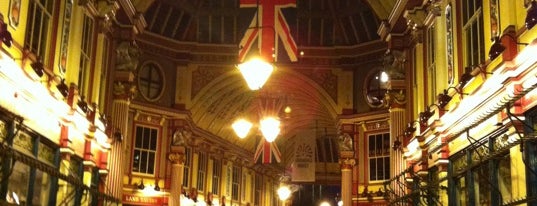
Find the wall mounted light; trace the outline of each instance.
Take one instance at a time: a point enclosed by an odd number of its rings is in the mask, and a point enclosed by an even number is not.
[[[498,36],[494,37],[494,42],[491,46],[489,53],[489,59],[492,60],[493,60],[499,56],[506,48],[502,43],[501,40],[504,36],[506,36],[515,42],[516,44],[521,45],[528,45],[528,43],[519,43],[515,37],[510,34],[506,34],[501,37]]]
[[[89,108],[88,109],[88,105],[86,101],[85,100],[85,96],[80,96],[80,100],[77,103],[77,104],[79,107],[84,113],[85,114],[87,113]]]
[[[537,2],[534,0],[531,3],[531,5],[527,12],[527,17],[526,15],[525,23],[526,27],[528,30],[535,26],[537,23]]]
[[[434,110],[431,110],[431,108],[432,106],[436,106],[440,111],[445,111],[439,105],[435,104],[431,104],[431,105],[427,106],[425,111],[419,113],[419,122],[423,125],[427,125],[429,119],[435,114]]]
[[[69,94],[69,89],[67,85],[65,83],[65,79],[62,78],[60,82],[56,87],[60,93],[64,96],[64,98],[68,96]]]
[[[141,190],[145,189],[145,186],[143,182],[143,178],[140,183],[137,187],[140,191]]]
[[[106,115],[104,113],[100,113],[99,118],[100,121],[104,124],[105,128],[108,126],[108,119]]]
[[[401,134],[397,136],[393,143],[392,148],[395,151],[400,150],[402,147],[402,141],[401,143],[400,137],[403,137],[404,139],[404,134]]]
[[[443,93],[438,94],[437,97],[438,105],[436,105],[440,108],[445,108],[446,105],[451,101],[452,97],[452,96],[449,95],[449,90],[451,89],[455,89],[458,94],[463,95],[469,95],[466,93],[461,92],[458,88],[454,87],[448,87],[448,88],[443,90]]]
[[[7,47],[11,47],[13,39],[11,34],[8,30],[7,28],[7,24],[5,22],[4,24],[3,18],[0,22],[0,39],[4,45],[5,44]],[[1,43],[0,45],[1,47]]]
[[[465,72],[460,76],[459,83],[461,88],[462,88],[469,82],[471,81],[474,76],[472,74],[472,67],[465,67]]]
[[[439,107],[443,108],[451,101],[452,97],[453,96],[449,96],[448,91],[448,89],[444,89],[443,92],[443,93],[438,94],[437,99],[439,106]],[[451,87],[449,88],[453,88],[455,87]]]
[[[501,40],[499,36],[495,36],[497,37],[494,37],[494,42],[491,47],[488,55],[490,60],[493,60],[499,56],[505,49],[506,48],[502,45]]]
[[[31,64],[31,66],[32,68],[36,74],[40,77],[42,77],[44,74],[44,67],[43,63],[39,60],[36,61]]]
[[[114,139],[114,141],[122,142],[123,138],[122,132],[121,132],[120,128],[116,128],[113,135]]]
[[[404,131],[404,135],[408,137],[409,136],[413,134],[416,130],[416,126],[415,128],[414,123],[419,123],[421,122],[413,121],[408,123],[407,122],[407,126],[405,130]]]

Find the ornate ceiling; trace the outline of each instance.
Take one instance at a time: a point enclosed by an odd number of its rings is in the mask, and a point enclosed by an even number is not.
[[[315,134],[318,142],[324,145],[318,149],[328,153],[336,147],[337,119],[342,110],[337,101],[338,80],[332,68],[323,67],[307,68],[303,65],[292,66],[283,51],[278,61],[280,65],[262,91],[255,93],[247,90],[240,74],[233,72],[214,74],[214,68],[201,66],[193,71],[192,103],[189,108],[192,114],[192,119],[199,128],[221,137],[249,151],[254,151],[258,140],[254,137],[244,140],[239,139],[234,135],[230,126],[232,121],[240,115],[255,119],[259,110],[259,100],[268,97],[278,97],[282,104],[291,107],[292,111],[288,118],[285,114],[280,114],[284,127],[278,144],[286,146],[281,148],[283,153],[289,152],[294,145],[291,138],[305,134]],[[296,0],[296,8],[283,8],[282,12],[286,19],[299,50],[327,49],[328,52],[343,48],[359,48],[364,45],[363,53],[367,54],[371,48],[370,42],[379,42],[380,38],[377,32],[382,20],[388,18],[397,0]],[[237,46],[255,15],[256,8],[239,8],[239,0],[161,0],[157,1],[133,0],[136,10],[142,12],[146,23],[145,32],[177,42],[187,42],[205,45],[222,45],[225,51]],[[325,139],[329,139],[335,145],[326,145]],[[351,52],[358,57],[362,52]],[[235,71],[230,66],[229,71]],[[345,64],[342,59],[340,64]]]

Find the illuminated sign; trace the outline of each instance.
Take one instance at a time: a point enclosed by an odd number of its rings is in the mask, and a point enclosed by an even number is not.
[[[123,195],[123,202],[126,203],[130,203],[146,205],[156,205],[164,203],[163,198],[161,197],[148,197],[144,196],[128,195]]]

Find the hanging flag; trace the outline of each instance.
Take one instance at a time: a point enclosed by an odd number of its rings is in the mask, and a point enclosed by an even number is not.
[[[276,142],[269,142],[264,139],[262,140],[261,140],[257,147],[254,157],[254,162],[258,162],[260,156],[261,157],[262,156],[261,162],[264,164],[268,164],[272,163],[273,156],[274,158],[278,163],[281,162],[281,154],[275,143]]]
[[[315,132],[309,132],[308,134],[304,134],[301,136],[294,137],[297,141],[295,145],[294,154],[294,159],[292,165],[292,169],[291,176],[293,182],[315,182],[315,153],[316,149]]]
[[[274,44],[281,38],[285,49],[291,61],[297,61],[297,46],[292,36],[291,37],[289,26],[282,12],[282,8],[296,7],[296,0],[240,0],[240,8],[257,7],[259,8],[251,22],[245,34],[240,42],[239,61],[242,62],[251,48],[254,41],[258,39],[258,47],[261,57],[267,61],[277,61],[278,44]]]

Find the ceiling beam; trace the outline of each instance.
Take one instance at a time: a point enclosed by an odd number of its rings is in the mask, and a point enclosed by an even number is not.
[[[172,7],[168,7],[168,11],[160,29],[160,34],[164,34],[164,32],[166,28],[168,25],[168,23],[170,19],[170,17],[172,13],[173,9]]]
[[[328,4],[330,11],[331,17],[336,24],[336,34],[339,29],[340,32],[343,36],[346,44],[349,44],[349,39],[345,31],[345,28],[342,23],[338,17],[334,4],[332,0],[328,0]]]

